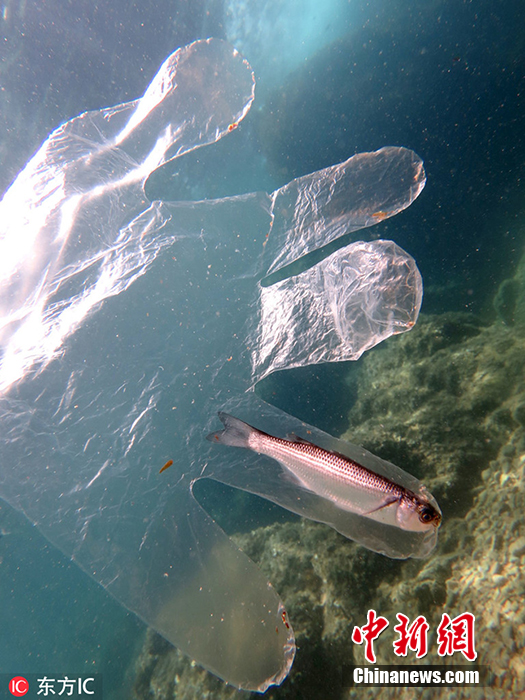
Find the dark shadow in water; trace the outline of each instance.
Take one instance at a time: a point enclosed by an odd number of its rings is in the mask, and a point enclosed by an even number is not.
[[[193,492],[198,502],[229,536],[242,533],[250,532],[258,528],[274,524],[300,520],[298,516],[262,498],[207,478],[198,480],[194,485]]]
[[[257,385],[256,392],[262,399],[307,423],[338,437],[348,429],[348,414],[355,402],[357,395],[357,379],[360,361],[325,364],[279,371],[264,379]]]

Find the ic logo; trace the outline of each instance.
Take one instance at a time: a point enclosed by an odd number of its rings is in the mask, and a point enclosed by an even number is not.
[[[28,682],[24,677],[18,676],[12,678],[9,683],[9,690],[12,695],[18,697],[24,696],[28,691],[29,687]]]

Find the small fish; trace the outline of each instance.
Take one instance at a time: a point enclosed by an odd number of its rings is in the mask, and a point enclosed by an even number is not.
[[[378,211],[374,213],[373,212],[371,216],[378,221],[381,221],[389,217],[390,213],[391,212],[385,211]]]
[[[161,473],[173,465],[173,460],[168,460],[164,465],[159,472],[159,474]]]
[[[338,453],[329,451],[294,435],[287,439],[271,436],[224,412],[219,412],[219,417],[225,428],[221,431],[209,434],[206,438],[212,442],[232,446],[243,447],[277,460],[291,477],[304,488],[332,502],[339,508],[412,532],[424,532],[440,527],[441,514],[424,495],[416,493]]]

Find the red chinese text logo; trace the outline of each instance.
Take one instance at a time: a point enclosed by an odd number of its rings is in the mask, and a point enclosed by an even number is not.
[[[445,612],[437,629],[437,649],[439,656],[450,656],[457,652],[461,652],[468,661],[476,661],[477,655],[475,648],[475,618],[472,613],[466,612],[452,619]],[[429,624],[424,616],[420,615],[411,624],[408,617],[401,613],[397,613],[398,624],[393,627],[398,636],[393,643],[395,655],[406,657],[409,650],[415,653],[417,658],[423,658],[428,652],[428,638]],[[389,621],[385,618],[376,614],[375,610],[369,610],[367,616],[367,623],[361,627],[355,626],[352,635],[352,641],[357,644],[365,644],[365,658],[370,663],[377,663],[373,643],[389,625]]]
[[[360,627],[354,627],[352,637],[353,643],[362,644],[365,640],[365,658],[371,663],[376,663],[376,657],[374,651],[373,643],[389,624],[388,620],[381,616],[377,617],[375,610],[368,610],[368,623]]]
[[[407,656],[407,652],[408,648],[416,653],[417,658],[421,658],[425,656],[428,650],[427,641],[427,634],[429,627],[425,617],[420,614],[409,627],[409,618],[401,613],[396,614],[399,624],[393,628],[398,633],[399,637],[393,645],[396,656]]]
[[[474,647],[475,618],[472,613],[466,612],[451,620],[449,614],[443,613],[442,618],[437,630],[438,642],[438,654],[441,656],[451,655],[455,652],[461,652],[467,660],[473,661],[478,657]]]

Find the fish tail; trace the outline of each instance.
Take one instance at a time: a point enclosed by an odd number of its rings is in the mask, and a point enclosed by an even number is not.
[[[207,440],[212,442],[226,445],[246,448],[250,447],[249,442],[249,438],[257,430],[241,420],[230,415],[224,412],[219,412],[218,414],[221,421],[225,426],[224,430],[211,433],[207,436]]]

